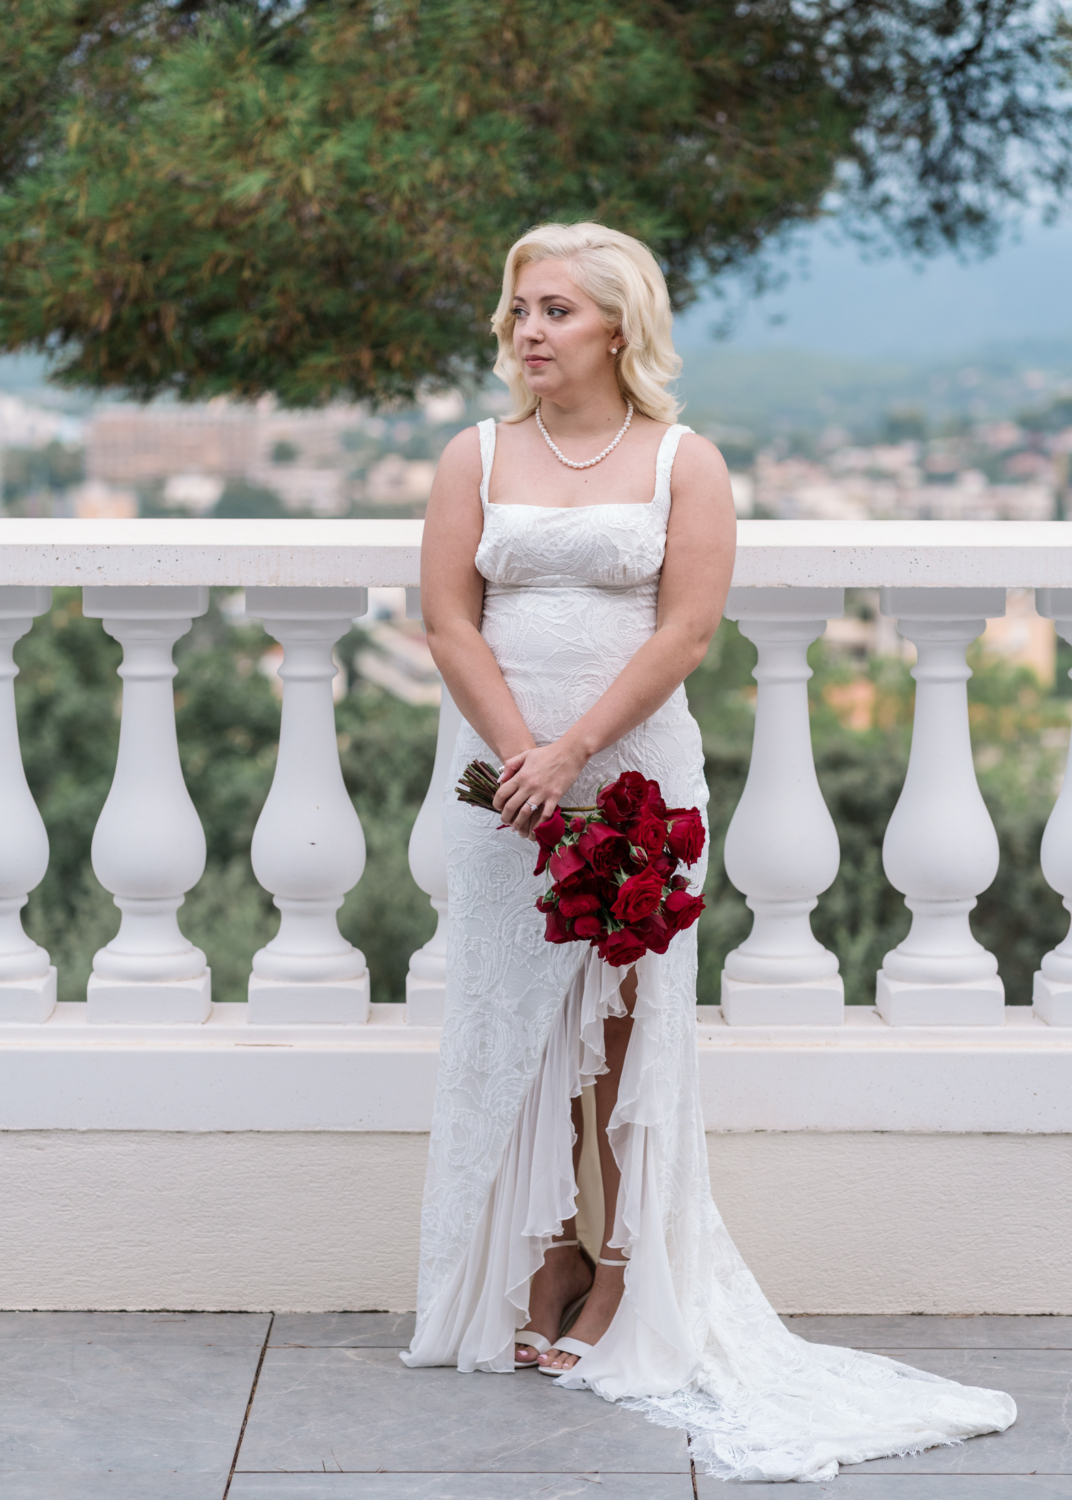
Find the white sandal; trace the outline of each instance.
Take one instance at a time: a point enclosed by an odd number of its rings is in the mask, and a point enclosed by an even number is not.
[[[515,1345],[523,1345],[535,1348],[538,1354],[548,1354],[553,1346],[544,1336],[533,1330],[515,1329]],[[580,1312],[589,1293],[585,1292],[564,1310],[559,1328],[567,1328]],[[572,1247],[580,1247],[583,1258],[591,1264],[590,1258],[577,1239],[553,1241],[548,1249]],[[538,1360],[520,1361],[515,1358],[514,1369],[540,1368]]]
[[[574,1354],[580,1359],[591,1352],[594,1346],[567,1336],[558,1339],[554,1347],[562,1353]],[[548,1365],[538,1365],[541,1374],[557,1377],[571,1370],[576,1366],[558,1368]],[[600,1257],[597,1264],[615,1267],[625,1267],[629,1263],[627,1259],[613,1259]],[[542,1354],[549,1350],[541,1350]]]

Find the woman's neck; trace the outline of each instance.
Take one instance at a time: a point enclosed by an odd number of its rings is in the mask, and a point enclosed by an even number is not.
[[[564,436],[590,436],[608,432],[612,434],[620,428],[626,416],[627,405],[616,385],[612,391],[598,392],[589,397],[574,401],[565,400],[561,402],[541,397],[540,412],[545,425]]]

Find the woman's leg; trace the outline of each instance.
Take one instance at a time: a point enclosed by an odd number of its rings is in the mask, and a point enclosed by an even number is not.
[[[530,1288],[529,1307],[530,1317],[526,1327],[553,1341],[558,1336],[564,1310],[587,1290],[591,1282],[591,1273],[578,1248],[574,1246],[548,1252],[540,1269],[535,1273]],[[580,1097],[572,1102],[572,1119],[576,1138],[573,1151],[574,1175],[578,1171],[583,1135],[583,1117]],[[537,1363],[537,1349],[520,1342],[515,1347],[515,1361],[524,1364]],[[564,1222],[560,1239],[572,1240],[577,1238],[576,1217]]]
[[[620,989],[629,1014],[621,1018],[610,1017],[604,1023],[604,1044],[608,1071],[595,1079],[596,1120],[604,1202],[604,1228],[600,1256],[618,1260],[623,1258],[621,1249],[611,1249],[609,1242],[613,1232],[620,1182],[620,1173],[607,1136],[607,1127],[617,1101],[622,1070],[633,1024],[632,1013],[636,997],[636,970],[632,969]],[[619,1305],[624,1287],[624,1267],[597,1266],[591,1292],[569,1335],[582,1342],[595,1345],[607,1330]],[[565,1370],[577,1362],[578,1356],[553,1350],[539,1358],[539,1364]]]

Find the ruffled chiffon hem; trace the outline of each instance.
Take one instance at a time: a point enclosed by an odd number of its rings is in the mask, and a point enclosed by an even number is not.
[[[711,1200],[697,1087],[690,1129],[675,1136],[661,1119],[659,1066],[667,1054],[660,960],[649,954],[638,963],[634,1024],[608,1134],[622,1177],[611,1245],[628,1260],[622,1302],[604,1338],[555,1384],[569,1389],[588,1388],[663,1425],[687,1429],[693,1458],[703,1470],[722,1479],[819,1482],[836,1476],[839,1465],[904,1455],[1006,1428],[1016,1419],[1015,1403],[1004,1393],[960,1385],[874,1354],[808,1343],[786,1330],[739,1255]],[[403,1360],[411,1366],[455,1364],[460,1371],[513,1372],[515,1331],[528,1321],[528,1285],[554,1238],[577,1210],[570,1103],[605,1070],[603,1020],[626,1014],[619,987],[627,971],[609,968],[591,951],[569,986],[465,1255],[426,1314]],[[688,1190],[671,1194],[688,1207],[674,1216],[663,1213],[659,1189],[671,1176],[679,1189],[684,1175]]]

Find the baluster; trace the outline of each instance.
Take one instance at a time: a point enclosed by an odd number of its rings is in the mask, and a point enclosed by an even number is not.
[[[118,935],[95,955],[87,992],[89,1022],[201,1023],[211,1012],[211,980],[204,953],[183,936],[177,922],[177,909],[203,872],[207,853],[203,829],[184,782],[179,759],[174,714],[174,644],[208,608],[208,590],[201,587],[89,587],[83,589],[83,613],[103,620],[104,629],[123,646],[123,701],[118,755],[113,782],[92,839],[92,865],[97,877],[123,915]]]
[[[49,953],[26,936],[20,916],[30,891],[39,884],[48,869],[49,847],[45,826],[28,787],[20,751],[13,683],[18,670],[13,661],[13,644],[30,630],[34,617],[49,610],[52,590],[40,587],[0,586],[0,824],[4,834],[0,844],[0,1023],[38,1023],[46,1020],[56,1005],[56,969],[50,965]]]
[[[409,866],[415,882],[428,896],[437,916],[437,925],[433,936],[411,956],[406,983],[406,1019],[409,1024],[439,1026],[443,1023],[446,983],[446,954],[449,922],[446,862],[442,820],[443,803],[456,740],[462,718],[444,683],[442,691],[434,765],[428,791],[413,827],[408,848]],[[420,618],[419,588],[407,588],[407,617]]]
[[[913,915],[909,935],[885,957],[877,978],[876,1004],[890,1025],[1003,1025],[1004,989],[995,958],[978,943],[970,930],[969,913],[997,873],[999,853],[996,833],[976,780],[969,731],[965,650],[984,629],[986,619],[1005,614],[1004,589],[888,588],[881,591],[881,613],[897,618],[899,634],[915,643],[919,659],[911,672],[917,683],[910,757],[905,783],[884,837],[883,858],[885,873]]]
[[[271,893],[282,917],[277,935],[255,955],[249,987],[250,1023],[360,1024],[369,1019],[369,977],[364,955],[339,934],[336,915],[347,893],[361,877],[365,861],[364,835],[341,774],[331,684],[336,674],[331,648],[367,610],[367,591],[362,588],[253,587],[246,591],[246,608],[285,649],[280,673],[284,687],[278,759],[271,788],[255,830],[251,850],[254,873],[262,886]]]
[[[1060,792],[1045,829],[1041,847],[1041,867],[1048,884],[1062,896],[1064,906],[1072,914],[1072,750],[1070,746],[1069,760]],[[1044,956],[1033,980],[1033,1005],[1035,1013],[1052,1026],[1072,1026],[1072,928],[1059,945]],[[1037,589],[1036,606],[1039,614],[1056,622],[1057,634],[1067,642],[1072,643],[1072,589]]]
[[[807,664],[807,647],[824,633],[827,620],[843,614],[844,590],[814,588],[733,588],[724,612],[757,647],[758,660],[753,674],[758,684],[753,745],[747,783],[725,838],[725,868],[732,883],[744,893],[755,920],[749,937],[726,957],[721,994],[724,1019],[731,1025],[791,1024],[836,1025],[844,1020],[844,988],[836,956],[821,946],[811,931],[810,916],[820,894],[836,879],[839,863],[839,841],[815,775],[806,684],[812,674]]]

